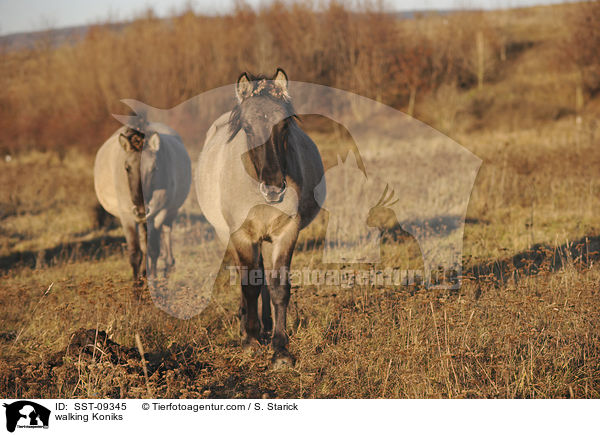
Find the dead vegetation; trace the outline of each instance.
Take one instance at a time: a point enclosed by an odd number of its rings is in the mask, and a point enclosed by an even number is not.
[[[357,13],[334,3],[316,11],[303,3],[270,5],[257,12],[240,6],[233,15],[210,18],[187,13],[166,21],[148,15],[124,26],[96,26],[82,39],[57,47],[41,44],[28,50],[2,53],[0,108],[1,145],[13,158],[0,162],[0,315],[0,396],[25,398],[46,397],[289,397],[600,398],[600,306],[598,299],[600,244],[600,206],[598,98],[592,87],[578,85],[579,70],[592,71],[594,58],[578,54],[585,64],[557,60],[562,42],[578,37],[585,51],[598,42],[577,32],[590,31],[582,14],[599,2],[492,12],[419,17],[401,22],[374,9]],[[202,91],[233,81],[241,70],[268,70],[284,65],[291,78],[345,88],[407,110],[450,135],[484,160],[470,202],[465,232],[463,285],[459,291],[426,290],[418,286],[392,287],[359,285],[346,289],[328,285],[293,288],[289,323],[290,349],[299,359],[293,368],[270,372],[268,347],[246,354],[239,348],[238,293],[222,278],[207,309],[189,321],[179,320],[160,311],[146,293],[131,289],[121,230],[98,211],[92,184],[93,151],[117,125],[108,114],[121,111],[117,100],[128,97],[167,108]],[[388,263],[420,267],[419,246],[385,210],[373,222],[383,230],[382,255]],[[294,257],[295,267],[320,267],[326,216],[322,215],[302,233]],[[337,125],[305,123],[326,158],[335,159],[342,133]],[[200,239],[207,226],[190,197],[177,224]],[[136,335],[144,346],[143,361],[136,343]],[[584,21],[573,28],[568,23],[577,16]],[[193,249],[179,257],[199,255]]]
[[[241,2],[232,14],[218,17],[197,16],[191,10],[165,20],[156,18],[150,10],[127,25],[101,24],[91,26],[84,36],[76,34],[57,46],[49,33],[41,36],[33,46],[20,49],[2,48],[0,71],[0,149],[12,153],[27,150],[55,149],[64,152],[75,144],[82,150],[95,151],[99,139],[108,135],[118,126],[109,114],[125,112],[119,100],[131,97],[156,107],[170,108],[200,93],[233,82],[242,70],[269,71],[283,65],[292,79],[332,86],[367,96],[415,114],[443,130],[445,121],[432,114],[431,105],[454,111],[451,128],[522,127],[572,114],[584,105],[576,102],[573,94],[580,73],[585,86],[583,100],[596,93],[597,61],[597,2],[487,13],[477,12],[419,15],[414,19],[399,19],[374,6],[352,9],[334,1],[318,7],[302,1],[289,3],[275,2],[255,11]],[[536,69],[535,76],[520,59],[525,51]],[[504,119],[515,107],[524,108],[515,119]]]

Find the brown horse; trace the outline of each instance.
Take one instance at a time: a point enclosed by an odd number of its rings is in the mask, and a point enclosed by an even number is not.
[[[286,313],[290,295],[289,268],[299,231],[310,223],[321,209],[315,199],[314,190],[321,181],[320,194],[324,196],[323,165],[317,146],[299,127],[288,91],[288,80],[284,71],[279,68],[272,78],[244,73],[238,79],[236,89],[238,103],[232,111],[221,116],[209,129],[197,170],[196,189],[200,205],[206,217],[214,227],[221,241],[226,244],[240,271],[242,294],[240,307],[241,331],[244,345],[254,345],[260,341],[261,325],[258,315],[258,297],[262,294],[262,332],[272,331],[273,362],[275,366],[293,363],[293,359],[287,348]],[[274,328],[271,316],[271,303],[274,311]]]

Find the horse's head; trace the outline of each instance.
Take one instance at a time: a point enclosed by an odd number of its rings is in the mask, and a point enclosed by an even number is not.
[[[127,174],[129,190],[133,204],[133,213],[140,223],[152,217],[161,207],[163,201],[166,197],[166,191],[164,185],[164,174],[160,164],[161,136],[155,132],[148,135],[137,130],[129,128],[119,135],[119,141],[126,153],[124,168]],[[144,194],[147,199],[147,208],[144,202]]]
[[[286,178],[287,174],[286,161],[287,136],[290,123],[294,122],[294,110],[288,94],[288,79],[283,69],[278,69],[272,78],[244,73],[238,78],[236,89],[238,103],[232,112],[230,121],[231,141],[242,129],[246,135],[248,148],[248,155],[256,172],[255,176],[259,182],[260,191],[268,203],[277,203],[282,201],[287,187]]]

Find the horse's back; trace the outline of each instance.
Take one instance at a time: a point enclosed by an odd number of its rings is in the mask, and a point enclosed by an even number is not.
[[[96,195],[100,203],[105,210],[116,217],[120,217],[119,200],[115,182],[115,168],[119,157],[120,145],[118,141],[118,135],[123,129],[119,129],[101,146],[96,155],[94,167],[94,184]]]
[[[177,131],[166,125],[162,123],[156,122],[152,122],[147,125],[146,131],[147,129],[148,134],[157,133],[161,135],[167,135],[172,136],[179,137]]]
[[[188,152],[179,135],[173,130],[161,124],[160,130],[152,130],[160,134],[161,138],[161,144],[166,146],[168,157],[168,162],[170,166],[168,172],[173,179],[174,192],[169,193],[173,199],[170,204],[171,208],[179,209],[186,200],[190,190],[192,177],[191,170],[191,162]],[[157,124],[151,124],[152,128]]]
[[[225,219],[222,213],[221,204],[221,187],[220,182],[225,169],[224,165],[226,157],[226,149],[228,145],[229,134],[228,123],[230,112],[227,112],[219,117],[209,128],[202,152],[199,156],[195,182],[197,198],[202,211],[206,218],[215,229],[222,242],[226,243],[229,232],[229,228]]]

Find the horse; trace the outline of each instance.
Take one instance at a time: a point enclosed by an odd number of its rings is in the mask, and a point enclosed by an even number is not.
[[[198,163],[195,183],[198,200],[202,211],[235,262],[241,280],[240,333],[244,347],[256,347],[260,342],[261,334],[268,335],[270,331],[273,351],[273,366],[294,365],[294,359],[287,348],[289,340],[286,331],[286,316],[290,295],[289,271],[294,249],[300,230],[307,226],[318,214],[320,207],[315,198],[314,190],[320,184],[320,195],[324,198],[325,193],[323,164],[317,146],[300,127],[288,90],[288,77],[279,67],[271,78],[244,72],[239,76],[235,89],[237,103],[231,111],[220,116],[210,127]],[[258,295],[262,298],[261,322],[258,317]],[[274,310],[274,323],[270,311]]]
[[[103,208],[109,213],[119,218],[125,234],[130,262],[133,272],[134,283],[141,284],[147,275],[152,278],[156,277],[157,262],[162,245],[165,256],[165,277],[175,264],[172,251],[171,236],[172,227],[179,209],[187,198],[191,184],[191,162],[185,147],[177,133],[167,126],[157,123],[144,123],[132,127],[124,126],[117,130],[101,147],[97,153],[94,168],[94,184],[97,197]]]

